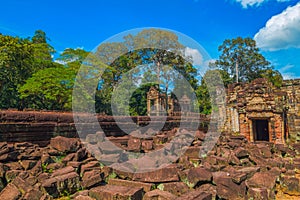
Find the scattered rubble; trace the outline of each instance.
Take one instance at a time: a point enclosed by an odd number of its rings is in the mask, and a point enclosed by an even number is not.
[[[146,200],[159,199],[176,199],[180,200],[201,199],[205,200],[212,199],[292,199],[300,198],[300,154],[295,153],[294,144],[282,145],[266,142],[249,143],[243,136],[234,136],[223,133],[214,147],[206,156],[198,157],[201,146],[198,141],[204,140],[206,133],[197,133],[192,146],[187,149],[186,153],[171,164],[156,170],[135,173],[120,171],[104,165],[93,156],[79,139],[60,137],[52,138],[49,145],[44,147],[27,142],[17,143],[10,143],[4,142],[0,143],[0,199],[11,200],[16,199],[35,199],[39,200],[54,199],[74,199],[78,200],[107,199],[142,199]],[[139,151],[145,146],[148,151],[153,151],[157,146],[169,143],[169,136],[166,140],[145,140],[137,142],[129,138],[118,145],[126,150],[135,152]],[[89,145],[97,145],[97,134],[88,136],[90,141]],[[103,150],[115,155],[107,145]],[[151,165],[152,161],[148,158],[142,161]],[[160,133],[160,139],[164,135],[170,135],[170,132]],[[144,141],[151,141],[151,145],[145,145]],[[129,160],[133,158],[122,158]]]

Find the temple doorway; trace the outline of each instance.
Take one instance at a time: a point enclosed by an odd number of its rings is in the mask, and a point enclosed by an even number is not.
[[[253,126],[254,140],[257,141],[269,141],[269,124],[268,120],[264,120],[260,119],[258,120],[253,120]]]

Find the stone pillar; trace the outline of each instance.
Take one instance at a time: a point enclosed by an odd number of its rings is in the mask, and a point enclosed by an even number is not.
[[[148,116],[150,116],[151,110],[151,100],[149,99],[147,99],[147,112]]]
[[[281,139],[281,143],[285,143],[284,134],[285,136],[285,126],[284,128],[285,124],[284,119],[282,119],[282,125],[281,123],[282,128],[281,126],[282,130]]]
[[[269,137],[269,142],[276,142],[274,141],[273,140],[273,136],[275,133],[275,141],[276,139],[275,123],[275,119],[274,118],[270,118],[272,119],[268,120]]]
[[[250,134],[250,142],[254,142],[254,138],[253,127],[253,120],[249,120],[249,124]]]
[[[156,116],[159,116],[159,109],[160,111],[159,104],[160,106],[159,102],[159,98],[156,98],[155,103]]]

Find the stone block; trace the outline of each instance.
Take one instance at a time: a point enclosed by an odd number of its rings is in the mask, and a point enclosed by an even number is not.
[[[116,199],[121,200],[129,200],[127,199],[136,200],[141,200],[143,197],[143,189],[141,188],[128,187],[122,186],[110,185],[106,185],[104,186],[100,186],[93,188],[89,191],[89,196],[97,200],[112,200]]]

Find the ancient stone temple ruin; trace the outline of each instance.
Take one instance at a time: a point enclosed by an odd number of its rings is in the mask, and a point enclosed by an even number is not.
[[[285,143],[288,139],[294,142],[300,140],[300,114],[299,110],[300,106],[300,80],[289,80],[283,81],[282,87],[276,87],[270,83],[265,79],[257,79],[250,83],[238,83],[230,85],[228,89],[227,95],[226,118],[225,129],[232,132],[246,136],[247,139],[252,142],[257,141],[268,141],[278,143]]]
[[[166,95],[159,92],[157,88],[155,87],[151,87],[147,93],[147,113],[149,116],[152,115],[158,116],[163,114],[165,112],[166,108],[166,101],[168,101],[168,116],[173,115],[174,111],[176,111],[176,108],[174,108],[176,105],[176,101],[170,97],[166,98]]]
[[[148,116],[159,116],[164,115],[164,114],[166,110],[166,105],[168,105],[168,116],[174,116],[185,115],[187,116],[195,114],[191,112],[191,100],[188,96],[184,94],[179,100],[172,98],[169,94],[167,98],[166,95],[159,92],[159,90],[155,87],[151,87],[147,93],[147,112]],[[165,103],[168,102],[167,104]]]

